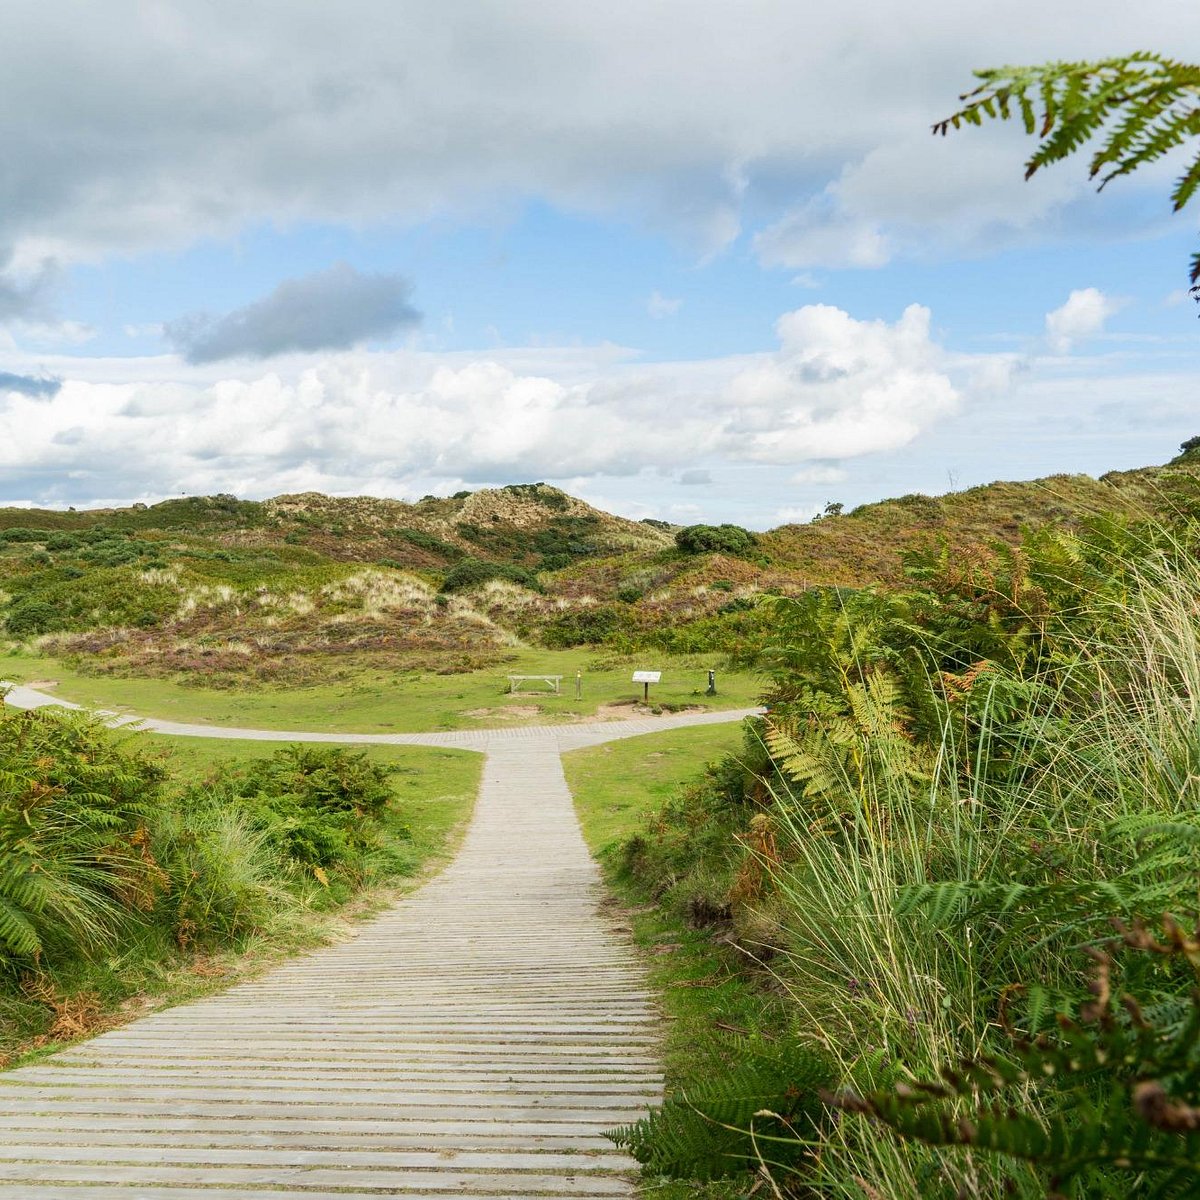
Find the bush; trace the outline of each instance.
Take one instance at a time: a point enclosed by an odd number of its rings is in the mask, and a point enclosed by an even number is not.
[[[142,756],[122,749],[96,722],[68,715],[0,709],[0,971],[11,972],[84,953],[111,940],[124,925],[140,923],[140,915],[151,911],[165,881],[149,847],[146,820],[160,793],[163,771]]]
[[[542,629],[540,635],[543,644],[549,648],[567,648],[578,645],[601,643],[622,629],[627,619],[621,608],[615,605],[597,605],[592,607],[570,610],[550,621]]]
[[[1173,461],[1177,463],[1200,461],[1200,434],[1186,440],[1180,444],[1180,453]]]
[[[176,610],[179,600],[178,588],[167,582],[147,583],[131,566],[98,567],[84,572],[72,567],[55,567],[12,578],[5,582],[12,595],[7,611],[0,609],[8,632],[17,636],[30,636],[50,632],[92,629],[99,625],[151,627]]]
[[[756,537],[746,529],[729,523],[716,526],[697,524],[680,529],[675,536],[676,547],[687,554],[722,553],[733,555],[745,555],[758,543]]]
[[[626,867],[649,895],[676,912],[722,912],[752,959],[772,958],[772,985],[788,997],[789,1030],[831,1064],[838,1085],[825,1097],[843,1111],[821,1124],[814,1156],[792,1178],[780,1173],[774,1194],[881,1197],[1060,1196],[1083,1200],[1196,1195],[1200,1123],[1200,1008],[1195,1001],[1199,953],[1196,696],[1200,694],[1197,529],[1185,520],[1170,530],[1097,521],[1080,536],[1045,530],[1014,546],[913,555],[907,590],[818,589],[728,619],[766,618],[773,627],[759,659],[771,678],[770,715],[761,726],[772,762],[753,764],[763,782],[739,781],[735,764],[666,805],[626,851]],[[688,1162],[704,1163],[703,1125],[665,1115],[637,1129],[649,1160],[672,1170],[685,1136]],[[786,1164],[786,1145],[772,1142],[767,1158]],[[730,1130],[709,1129],[718,1151]],[[1084,979],[1082,949],[1097,965]]]
[[[12,603],[5,616],[5,629],[15,637],[37,636],[55,630],[58,618],[57,610],[52,605],[36,600],[26,600]]]
[[[461,560],[448,572],[440,590],[447,593],[466,591],[495,579],[507,580],[536,591],[541,591],[541,585],[531,572],[518,566],[469,557]]]
[[[364,753],[295,744],[255,763],[225,781],[224,792],[265,833],[268,843],[289,860],[308,867],[359,869],[362,855],[380,845],[380,823],[393,794],[386,769],[369,761]]]
[[[398,528],[390,531],[388,535],[389,540],[402,541],[453,563],[465,557],[462,549],[422,530],[409,528]]]

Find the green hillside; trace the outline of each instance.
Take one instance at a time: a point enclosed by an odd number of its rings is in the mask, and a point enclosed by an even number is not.
[[[308,492],[256,502],[224,495],[175,499],[151,506],[81,511],[0,508],[0,636],[92,670],[237,682],[302,684],[363,669],[461,671],[496,665],[524,647],[560,649],[597,643],[620,655],[651,648],[670,653],[748,654],[763,638],[762,595],[795,595],[814,585],[862,586],[903,579],[907,554],[1019,540],[1022,530],[1051,525],[1074,527],[1103,513],[1128,520],[1164,512],[1195,476],[1196,464],[1186,454],[1173,464],[1102,476],[1056,476],[1024,483],[999,482],[941,496],[910,495],[754,535],[732,526],[679,528],[660,521],[633,521],[608,514],[545,484],[520,484],[410,503],[368,497],[334,498]]]

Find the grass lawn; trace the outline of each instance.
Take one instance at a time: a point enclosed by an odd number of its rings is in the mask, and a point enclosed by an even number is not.
[[[564,769],[586,840],[593,854],[602,860],[609,858],[625,839],[639,831],[654,812],[680,786],[697,777],[707,763],[739,748],[742,741],[742,725],[733,723],[676,730],[637,737],[570,752],[563,757]]]
[[[732,708],[754,706],[762,686],[756,675],[723,671],[715,658],[661,656],[643,660],[597,661],[595,650],[578,649],[562,651],[519,651],[512,662],[484,671],[455,675],[365,673],[353,681],[314,687],[252,691],[204,689],[167,680],[85,674],[56,660],[20,651],[0,652],[0,677],[23,683],[55,681],[54,694],[80,704],[169,720],[275,729],[359,732],[414,732],[564,722],[595,714],[600,706],[639,698],[643,688],[630,682],[633,669],[662,670],[662,683],[650,686],[650,703]],[[509,695],[507,674],[562,674],[562,695]],[[718,669],[716,697],[703,696],[709,667]],[[575,672],[583,672],[583,700],[574,699]]]

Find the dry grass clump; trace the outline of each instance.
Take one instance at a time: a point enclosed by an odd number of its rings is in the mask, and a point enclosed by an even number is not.
[[[375,569],[367,569],[325,586],[321,590],[321,598],[340,604],[358,604],[364,614],[378,616],[391,612],[415,610],[426,612],[434,607],[435,593],[432,587],[414,576]]]

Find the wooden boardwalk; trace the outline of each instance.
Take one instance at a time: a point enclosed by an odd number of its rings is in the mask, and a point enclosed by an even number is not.
[[[598,915],[599,879],[580,834],[562,772],[561,750],[675,726],[738,719],[744,712],[690,718],[455,734],[319,737],[339,741],[380,740],[461,746],[486,753],[481,791],[463,848],[446,871],[346,941],[304,956],[217,996],[148,1016],[39,1063],[0,1075],[0,1196],[33,1200],[258,1200],[286,1196],[333,1200],[349,1197],[613,1197],[633,1194],[634,1165],[601,1136],[604,1129],[636,1119],[661,1092],[656,1011],[633,951]],[[22,689],[8,699],[28,707],[48,699]]]

